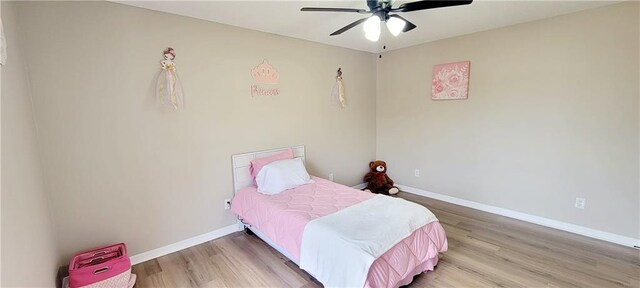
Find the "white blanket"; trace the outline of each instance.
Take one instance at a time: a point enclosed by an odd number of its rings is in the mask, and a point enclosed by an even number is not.
[[[421,227],[437,219],[429,210],[422,206],[402,199],[381,195],[375,197],[334,213],[311,221],[305,226],[301,246],[300,267],[310,273],[326,287],[364,287],[371,264],[379,257],[395,245]]]

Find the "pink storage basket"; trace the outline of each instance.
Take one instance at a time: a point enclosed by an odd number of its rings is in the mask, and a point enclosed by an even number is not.
[[[123,288],[132,286],[130,280],[135,281],[135,276],[131,278],[131,264],[127,252],[125,243],[120,243],[79,253],[72,258],[69,268],[69,288],[88,287],[104,287]]]

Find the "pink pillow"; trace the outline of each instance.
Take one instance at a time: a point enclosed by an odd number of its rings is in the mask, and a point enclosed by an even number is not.
[[[294,159],[293,149],[289,148],[284,151],[280,153],[267,157],[255,159],[249,162],[251,163],[250,168],[249,167],[251,176],[255,184],[255,179],[257,175],[262,168],[264,166],[272,162],[280,160]]]

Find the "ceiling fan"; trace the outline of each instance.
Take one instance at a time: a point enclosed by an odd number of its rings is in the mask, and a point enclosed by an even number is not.
[[[369,10],[349,8],[337,8],[307,7],[301,8],[301,11],[320,12],[347,12],[363,14],[372,14],[371,16],[364,18],[358,20],[330,34],[330,36],[338,35],[364,22],[365,37],[371,41],[378,41],[380,34],[380,22],[384,21],[392,35],[396,36],[403,32],[409,31],[418,27],[398,14],[391,14],[389,13],[407,12],[430,9],[454,6],[465,5],[472,3],[472,0],[463,1],[435,0],[426,0],[404,3],[393,9],[393,0],[366,0]]]

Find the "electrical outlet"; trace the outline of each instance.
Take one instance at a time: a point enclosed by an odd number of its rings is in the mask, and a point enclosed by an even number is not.
[[[575,203],[575,208],[580,209],[585,209],[586,201],[586,199],[584,198],[576,198]]]
[[[334,179],[334,174],[333,173],[329,173],[328,176],[330,181],[333,181]]]
[[[415,177],[420,177],[420,170],[419,169],[415,169],[414,174]]]
[[[226,199],[224,200],[225,210],[229,210],[231,207],[231,199]]]

